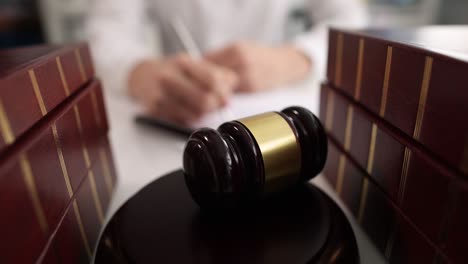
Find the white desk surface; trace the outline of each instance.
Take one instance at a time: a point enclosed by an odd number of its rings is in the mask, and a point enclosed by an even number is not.
[[[118,174],[118,180],[110,206],[106,216],[106,223],[110,218],[123,203],[148,183],[169,172],[181,168],[184,139],[180,137],[159,129],[143,127],[136,125],[133,119],[140,109],[129,98],[122,94],[113,94],[106,92],[105,100],[111,128],[110,138]],[[288,106],[295,105],[305,106],[318,114],[319,102],[319,87],[318,82],[309,80],[288,88],[254,95],[240,95],[235,97],[228,108],[234,118],[274,110],[278,111]],[[333,190],[323,176],[319,175],[311,181],[329,195],[343,208],[351,223],[357,240],[362,263],[385,263],[382,257],[363,232],[349,212],[338,199]],[[214,125],[222,122],[217,114],[205,119],[202,123]]]

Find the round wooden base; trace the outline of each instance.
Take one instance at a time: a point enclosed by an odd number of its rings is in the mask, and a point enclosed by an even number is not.
[[[270,263],[359,263],[359,256],[353,232],[345,216],[336,204],[322,192],[310,183],[264,201],[247,209],[221,213],[201,211],[188,192],[184,181],[183,172],[179,170],[162,177],[146,186],[122,206],[107,225],[99,243],[95,263]]]

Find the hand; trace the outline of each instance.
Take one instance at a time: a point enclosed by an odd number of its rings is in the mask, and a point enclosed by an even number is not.
[[[243,91],[257,91],[275,87],[303,79],[309,71],[311,64],[310,60],[300,51],[296,48],[292,46],[282,46],[272,47],[250,42],[239,42],[222,49],[206,55],[206,59],[211,61],[218,65],[229,68],[238,74],[239,78],[238,90]]]
[[[179,55],[160,60],[146,60],[137,65],[130,73],[128,84],[128,90],[131,95],[141,102],[150,114],[166,120],[175,122],[186,125],[195,121],[205,114],[225,105],[237,84],[237,78],[235,73],[228,69],[216,65],[210,62],[202,60],[194,60],[186,55]]]

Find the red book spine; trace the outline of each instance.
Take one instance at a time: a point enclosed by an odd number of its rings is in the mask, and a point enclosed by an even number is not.
[[[89,263],[90,251],[94,250],[97,241],[100,228],[102,226],[104,213],[109,204],[117,177],[109,142],[107,136],[103,136],[99,131],[108,131],[108,126],[106,118],[104,102],[101,87],[97,86],[84,98],[78,102],[77,106],[80,116],[84,116],[89,118],[82,118],[82,127],[83,131],[82,142],[83,146],[87,149],[92,168],[88,168],[87,176],[81,184],[80,190],[76,196],[76,205],[79,209],[70,210],[67,214],[67,220],[62,222],[58,228],[57,235],[50,239],[52,245],[48,249],[44,251],[43,255],[51,254],[53,251],[60,263],[76,262],[77,258]],[[82,222],[81,227],[76,216],[82,211]],[[84,230],[84,235],[79,233],[80,230]],[[99,212],[99,207],[101,207],[102,213]]]
[[[99,81],[95,81],[71,95],[62,103],[49,113],[35,126],[16,141],[0,156],[0,207],[5,216],[0,219],[1,232],[4,238],[0,244],[3,253],[0,257],[1,263],[28,263],[45,260],[52,261],[58,259],[62,262],[76,262],[80,259],[89,261],[97,239],[116,179],[107,137],[107,129],[101,129],[104,124],[97,121],[99,116],[102,123],[104,112],[96,111],[103,108],[102,96],[95,96],[102,93]],[[44,101],[37,100],[39,105],[43,105]]]
[[[467,234],[468,230],[462,223],[466,223],[467,217],[464,209],[468,192],[464,186],[459,189],[458,197],[455,202],[443,199],[444,207],[441,213],[438,206],[442,202],[437,200],[445,190],[432,194],[432,190],[425,190],[426,186],[413,186],[413,197],[406,197],[407,201],[402,205],[394,202],[366,171],[358,166],[357,161],[339,145],[336,139],[331,136],[329,147],[333,155],[344,156],[344,164],[343,187],[339,195],[376,246],[390,263],[431,263],[435,261],[439,263],[465,263],[468,258],[466,251],[462,249],[463,237]],[[327,163],[324,174],[328,178],[337,178],[330,173],[339,174],[339,169]],[[430,167],[425,170],[417,173],[423,177],[428,176],[428,181],[437,179],[437,175],[427,175],[423,174],[431,169]],[[436,229],[431,229],[426,233],[427,227],[432,228],[434,223],[441,225]],[[439,233],[435,241],[431,236],[434,232]],[[429,188],[436,186],[437,182],[429,183]],[[408,210],[412,206],[417,206],[416,210],[412,208]],[[438,201],[433,206],[432,201]],[[420,203],[423,198],[425,203]]]
[[[371,237],[379,249],[390,259],[395,258],[391,250],[394,244],[401,248],[402,244],[391,241],[397,233],[415,229],[422,234],[422,239],[435,250],[425,252],[439,258],[446,256],[456,262],[468,259],[468,255],[462,251],[455,241],[462,242],[458,233],[468,234],[468,229],[459,223],[460,219],[467,219],[465,212],[459,208],[464,208],[462,201],[468,185],[465,178],[452,168],[445,166],[421,149],[421,145],[402,133],[387,122],[353,101],[341,91],[324,85],[321,92],[321,117],[325,122],[325,126],[331,140],[327,164],[324,170],[325,175]],[[413,228],[399,226],[399,222],[410,222]],[[457,223],[458,232],[454,231],[451,223]],[[393,213],[396,207],[398,213]],[[450,239],[446,234],[452,234]],[[399,234],[400,239],[405,236]]]
[[[17,60],[18,65],[12,72],[0,77],[0,125],[4,126],[8,125],[8,134],[2,133],[0,140],[0,151],[4,150],[6,146],[10,145],[19,137],[67,98],[71,94],[90,81],[93,76],[94,71],[91,60],[89,48],[86,44],[80,44],[75,46],[65,47],[54,51],[41,56],[32,52],[36,49],[44,49],[44,47],[39,47],[21,50],[20,54],[24,57],[18,56],[19,51],[15,51],[11,64]],[[39,100],[43,102],[42,106],[38,104]],[[3,51],[2,55],[8,54],[8,52]],[[28,62],[22,63],[26,58]],[[27,56],[38,56],[31,58]],[[28,49],[33,51],[28,53]]]
[[[342,91],[354,100],[362,105],[426,147],[430,151],[461,172],[468,176],[468,121],[466,123],[468,94],[464,86],[468,81],[468,62],[405,44],[380,39],[361,33],[336,30],[332,29],[330,33],[328,68],[327,78],[330,85]]]
[[[337,141],[358,160],[361,167],[366,168],[369,173],[376,170],[375,166],[384,168],[388,170],[394,167],[402,166],[401,163],[408,163],[412,152],[416,153],[434,166],[438,171],[451,177],[457,178],[462,182],[466,182],[465,175],[449,165],[432,153],[423,145],[393,126],[386,120],[371,112],[338,89],[327,85],[322,85],[322,96],[326,101],[321,103],[325,105],[320,107],[326,111],[322,116],[325,116],[325,126],[329,132],[333,134]],[[392,156],[392,160],[387,160],[386,164],[379,164],[379,157],[385,159]],[[392,175],[395,173],[385,172]],[[381,150],[385,153],[381,154]]]

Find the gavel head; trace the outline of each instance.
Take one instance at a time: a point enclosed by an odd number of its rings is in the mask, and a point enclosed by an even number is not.
[[[186,145],[183,157],[183,164],[186,184],[194,200],[203,208],[229,208],[250,202],[270,194],[278,192],[311,179],[323,169],[327,154],[327,138],[319,119],[308,110],[301,107],[290,107],[278,112],[270,112],[222,124],[217,130],[206,128],[195,131],[190,137]]]

